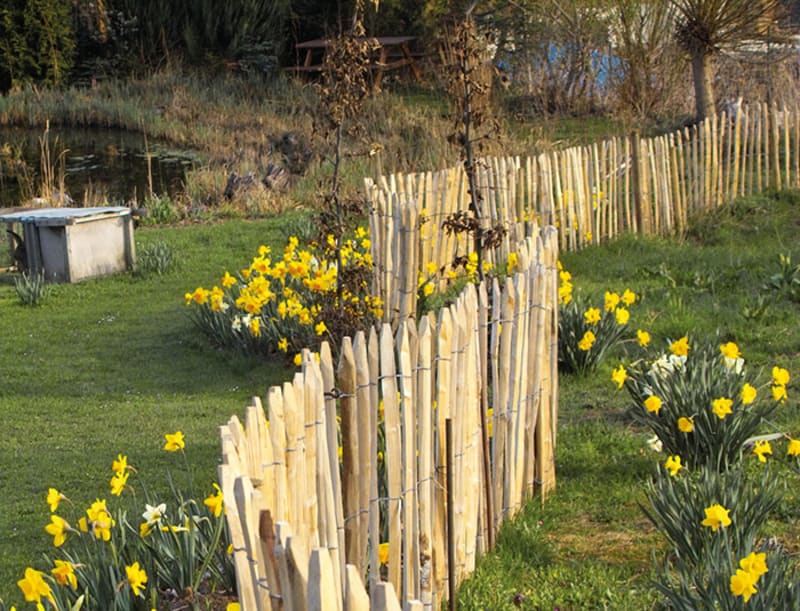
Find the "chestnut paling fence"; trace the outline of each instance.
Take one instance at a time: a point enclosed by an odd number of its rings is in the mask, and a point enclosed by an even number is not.
[[[477,556],[488,549],[499,523],[515,514],[535,490],[545,494],[555,486],[554,455],[557,400],[557,233],[549,226],[517,244],[518,270],[504,279],[468,285],[452,305],[415,321],[413,317],[344,339],[335,365],[328,344],[322,344],[318,359],[306,350],[302,367],[291,382],[268,390],[264,404],[255,398],[241,421],[235,415],[220,430],[224,458],[219,473],[233,545],[242,609],[401,609],[436,608],[454,587],[474,569]]]
[[[573,250],[628,232],[667,235],[684,231],[692,215],[736,198],[770,189],[800,186],[800,110],[759,104],[738,105],[733,113],[716,115],[698,124],[659,137],[643,138],[636,134],[527,157],[487,158],[476,165],[482,227],[504,226],[508,232],[500,247],[485,254],[490,263],[503,264],[516,243],[540,224],[558,227],[560,249]],[[385,302],[385,321],[399,321],[416,311],[420,273],[426,281],[429,266],[444,271],[433,280],[443,285],[456,255],[467,255],[472,245],[465,235],[448,235],[441,225],[446,218],[469,207],[467,180],[462,166],[438,171],[413,174],[394,174],[364,181],[371,208],[370,222],[376,267],[375,291]]]
[[[575,249],[628,232],[667,234],[684,231],[691,215],[743,195],[800,184],[800,113],[756,103],[659,138],[625,137],[525,158],[486,158],[478,167],[481,225],[502,225],[508,231],[498,247],[483,253],[486,261],[502,266],[512,252],[519,253],[520,269],[501,284],[498,280],[468,286],[453,305],[415,321],[420,279],[445,287],[455,256],[471,252],[467,235],[447,235],[441,224],[452,213],[469,209],[464,169],[367,179],[376,289],[386,304],[383,327],[343,342],[335,368],[328,345],[322,345],[318,361],[309,352],[293,381],[268,390],[265,410],[257,399],[247,408],[244,425],[234,416],[221,430],[224,457],[220,472],[243,609],[401,609],[435,608],[473,568],[478,554],[488,549],[499,522],[513,515],[536,488],[545,493],[555,486],[553,458],[557,412],[557,249]]]

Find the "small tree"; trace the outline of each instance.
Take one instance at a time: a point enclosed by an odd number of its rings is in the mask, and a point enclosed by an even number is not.
[[[474,3],[456,23],[447,49],[449,94],[454,106],[453,114],[454,130],[448,140],[459,147],[462,162],[468,183],[470,201],[469,212],[456,212],[442,223],[446,231],[454,233],[467,233],[472,236],[479,276],[483,279],[483,254],[485,249],[495,247],[506,233],[504,227],[487,227],[482,218],[482,197],[477,178],[478,154],[488,140],[499,132],[499,123],[492,117],[490,103],[492,71],[486,58],[487,39],[478,32],[472,12],[478,3]]]
[[[362,111],[364,102],[372,91],[369,67],[370,57],[377,45],[377,40],[366,37],[363,24],[363,0],[356,0],[352,27],[349,32],[341,32],[333,39],[325,54],[322,70],[322,81],[320,87],[320,115],[317,127],[324,135],[333,137],[333,168],[329,186],[324,196],[324,209],[322,215],[322,224],[325,228],[333,226],[336,240],[339,245],[345,230],[345,217],[351,205],[342,199],[340,174],[343,155],[343,138],[347,135],[353,135],[359,132],[360,124],[358,119]],[[341,305],[343,280],[340,274],[337,281],[337,299]],[[339,270],[343,269],[341,249],[337,247],[337,262]]]
[[[676,42],[674,34],[675,12],[671,0],[652,0],[648,2],[640,2],[636,0],[621,0],[610,18],[610,32],[615,40],[614,53],[621,63],[613,70],[618,108],[629,113],[637,119],[647,118],[663,111],[676,98],[672,94],[678,90],[678,85],[683,79],[683,53]]]
[[[671,0],[677,12],[676,31],[678,40],[690,56],[696,101],[696,119],[701,120],[717,111],[714,84],[714,58],[722,49],[750,41],[764,43],[777,38],[776,18],[782,5],[780,0]]]

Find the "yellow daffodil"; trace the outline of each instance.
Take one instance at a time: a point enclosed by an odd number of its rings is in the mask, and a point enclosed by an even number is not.
[[[206,304],[210,295],[210,291],[201,287],[197,287],[192,294],[192,300],[197,303],[201,305]]]
[[[658,414],[662,406],[662,401],[659,397],[655,396],[649,396],[644,402],[644,406],[648,412]]]
[[[622,388],[628,376],[624,366],[620,364],[618,368],[614,369],[612,373],[612,381],[618,385],[618,389]]]
[[[220,281],[223,287],[230,288],[235,285],[237,281],[235,277],[231,275],[227,270],[224,275]]]
[[[138,561],[125,567],[127,581],[133,592],[134,596],[139,596],[148,580],[145,570],[139,567]]]
[[[760,440],[756,441],[753,452],[758,458],[760,462],[767,463],[766,454],[772,454],[771,446],[768,440]]]
[[[48,490],[46,501],[49,506],[51,513],[56,511],[61,500],[69,500],[65,496],[56,489],[51,487]]]
[[[754,574],[741,569],[737,569],[736,573],[730,577],[730,591],[736,596],[742,596],[745,603],[749,601],[749,599],[758,589],[754,586],[758,578]]]
[[[621,298],[622,303],[626,306],[631,306],[635,302],[637,297],[635,293],[630,290],[631,289],[626,288]]]
[[[163,449],[167,451],[174,452],[185,448],[185,444],[184,435],[181,431],[177,431],[173,434],[165,434],[165,444]]]
[[[60,547],[66,540],[67,532],[71,530],[70,526],[67,521],[54,514],[51,517],[51,523],[45,526],[46,532],[54,537],[53,543],[55,547]]]
[[[293,362],[295,366],[300,366],[302,363],[302,355],[301,353],[297,353],[294,358]]]
[[[74,569],[74,565],[67,561],[56,559],[54,562],[54,567],[51,571],[57,583],[64,586],[69,585],[73,590],[77,589],[77,578]]]
[[[223,510],[223,494],[218,484],[214,483],[213,486],[217,492],[208,496],[204,501],[204,503],[213,514],[215,517],[219,517]]]
[[[151,534],[153,530],[153,526],[147,522],[140,523],[139,532],[141,538],[145,538]]]
[[[389,559],[389,542],[384,542],[379,544],[378,550],[379,564],[383,565],[387,564]]]
[[[679,431],[686,433],[692,432],[694,427],[693,422],[693,417],[680,417],[677,422],[677,424]]]
[[[721,353],[726,359],[730,359],[735,360],[741,358],[741,354],[739,348],[737,344],[733,342],[728,342],[719,346]]]
[[[727,415],[732,413],[732,400],[724,397],[716,398],[712,403],[712,410],[715,415],[720,419],[724,419]]]
[[[628,310],[624,308],[618,308],[615,310],[615,314],[616,320],[618,325],[625,325],[629,320],[630,314]]]
[[[683,337],[671,343],[669,348],[672,353],[676,356],[687,356],[689,351],[691,347],[688,342],[688,336],[683,336]]]
[[[36,570],[28,566],[25,570],[25,577],[17,582],[24,595],[26,601],[40,604],[43,596],[55,606],[55,601],[50,587],[44,580],[44,573]]]
[[[423,295],[427,297],[428,296],[429,296],[434,292],[435,288],[433,283],[431,282],[426,282],[423,287]]]
[[[760,552],[751,552],[749,555],[741,559],[739,563],[740,568],[756,576],[757,578],[768,572],[768,568],[766,564],[766,553]]]
[[[571,283],[564,283],[559,286],[558,291],[559,304],[567,305],[572,300],[572,296],[573,286]]]
[[[278,350],[279,350],[285,353],[288,351],[288,340],[286,337],[282,337],[279,341],[277,345]]]
[[[742,388],[740,396],[743,405],[748,405],[754,402],[757,396],[757,390],[753,386],[748,383],[745,383]]]
[[[726,527],[732,523],[729,514],[730,510],[726,509],[720,504],[714,504],[704,509],[706,518],[700,523],[704,526],[710,527],[715,533],[720,526]]]
[[[123,454],[118,454],[118,458],[113,461],[112,466],[112,471],[116,473],[124,473],[127,469],[127,456],[121,455]]]
[[[127,472],[121,473],[115,473],[111,480],[110,479],[111,494],[117,496],[121,496],[122,492],[126,485],[127,480],[130,474]]]
[[[584,314],[584,319],[587,324],[592,325],[596,325],[601,319],[601,313],[599,308],[589,308]]]
[[[794,439],[790,439],[787,449],[787,454],[791,456],[800,456],[800,440]]]
[[[772,393],[773,399],[777,402],[784,402],[788,397],[785,385],[773,385],[772,388]]]
[[[317,335],[323,335],[328,329],[324,321],[321,321],[317,324],[316,324],[314,328]]]
[[[779,385],[785,386],[789,383],[790,379],[790,375],[787,369],[776,366],[772,370],[772,381],[774,385]]]
[[[241,606],[239,602],[229,602],[226,607],[226,611],[241,611]]]
[[[250,322],[249,329],[251,333],[255,337],[261,337],[261,321],[259,317],[254,317]]]
[[[620,297],[617,293],[606,291],[604,295],[604,307],[605,311],[610,312],[614,312],[618,306],[620,302]]]
[[[668,456],[664,466],[670,472],[670,476],[674,477],[682,467],[681,463],[681,459],[679,455],[672,456]]]
[[[110,541],[111,533],[111,529],[116,523],[108,512],[98,514],[97,519],[92,522],[92,530],[96,539],[101,539],[106,542]]]
[[[637,339],[639,346],[644,347],[648,346],[651,340],[651,336],[650,336],[649,332],[639,329],[637,331]]]
[[[595,334],[591,331],[586,331],[584,335],[578,344],[578,348],[582,351],[586,351],[590,350],[596,339]]]
[[[513,253],[509,253],[506,269],[506,273],[509,274],[518,266],[518,257],[517,253],[511,252]]]

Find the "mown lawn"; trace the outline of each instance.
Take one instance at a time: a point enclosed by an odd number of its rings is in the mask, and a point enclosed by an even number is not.
[[[95,498],[107,498],[112,461],[119,453],[126,454],[148,485],[157,491],[166,488],[167,469],[182,486],[186,469],[180,455],[163,452],[164,434],[182,430],[186,436],[186,454],[195,479],[196,497],[209,495],[221,454],[216,429],[233,414],[242,415],[248,399],[291,376],[282,362],[257,361],[215,351],[196,332],[183,305],[184,292],[215,283],[225,269],[236,270],[250,261],[260,243],[285,244],[285,217],[250,222],[232,221],[223,224],[136,230],[137,247],[162,240],[172,246],[176,259],[174,269],[163,276],[121,276],[56,287],[42,307],[21,307],[11,284],[0,284],[0,411],[3,425],[0,437],[0,599],[19,603],[22,599],[16,584],[26,566],[45,567],[40,555],[53,545],[44,528],[50,516],[44,500],[49,486],[57,487],[75,503],[64,505],[63,516],[74,521]]]

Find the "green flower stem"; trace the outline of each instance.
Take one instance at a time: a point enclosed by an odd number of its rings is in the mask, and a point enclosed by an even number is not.
[[[193,482],[191,474],[191,471],[185,451],[182,447],[179,452],[181,452],[186,470],[187,481],[189,490],[189,497],[194,498]]]
[[[208,568],[214,555],[214,550],[218,547],[224,527],[225,519],[224,514],[216,518],[216,526],[213,538],[205,556],[205,558],[199,570],[196,575],[195,581],[193,584],[193,589],[195,592],[198,588],[203,575]]]

